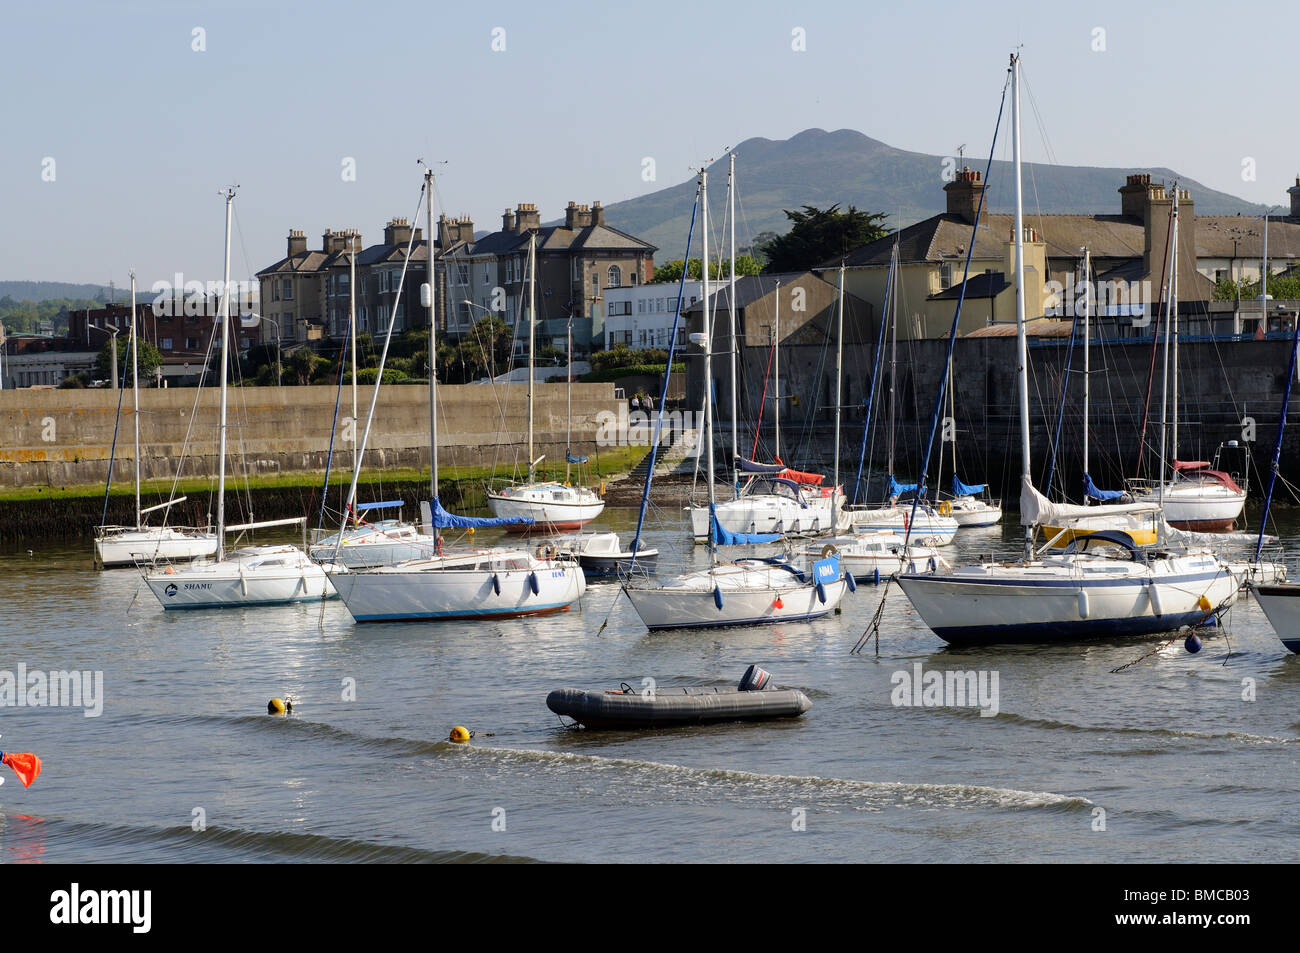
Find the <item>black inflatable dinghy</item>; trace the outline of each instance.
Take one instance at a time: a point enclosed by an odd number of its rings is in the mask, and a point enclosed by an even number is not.
[[[714,687],[658,688],[638,691],[625,684],[618,690],[600,692],[567,688],[551,691],[546,704],[555,713],[566,716],[590,729],[616,729],[666,727],[729,721],[796,717],[808,711],[812,703],[801,690],[771,688],[769,673],[751,664],[738,687]]]

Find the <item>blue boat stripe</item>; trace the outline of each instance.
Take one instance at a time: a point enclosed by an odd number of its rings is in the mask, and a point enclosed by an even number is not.
[[[1148,585],[1148,577],[1137,577],[1118,579],[1011,579],[991,577],[979,577],[908,573],[899,575],[900,580],[923,580],[965,585],[1032,587],[1052,587],[1073,589]],[[1174,585],[1210,581],[1232,574],[1226,569],[1220,569],[1212,572],[1162,577],[1155,580],[1159,585]]]

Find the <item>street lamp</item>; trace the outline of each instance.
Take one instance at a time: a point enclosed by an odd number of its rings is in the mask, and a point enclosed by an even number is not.
[[[112,389],[118,389],[119,385],[118,380],[117,359],[116,338],[120,330],[118,327],[107,328],[91,324],[87,326],[88,330],[95,330],[111,334],[112,345],[111,352],[112,367],[111,382]]]
[[[253,323],[245,326],[256,326],[260,321],[264,320],[272,324],[275,329],[276,363],[276,385],[280,386],[282,379],[281,356],[281,332],[279,323],[275,319],[261,315],[255,312],[249,312],[241,318],[241,322],[251,319]]]

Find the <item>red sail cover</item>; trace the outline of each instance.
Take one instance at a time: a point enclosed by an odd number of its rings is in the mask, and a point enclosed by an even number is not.
[[[4,753],[2,757],[3,763],[9,765],[15,772],[25,788],[29,786],[41,772],[42,763],[39,757],[32,753]]]
[[[812,485],[820,485],[824,479],[824,475],[820,474],[801,472],[786,468],[777,475],[801,484]]]
[[[1176,472],[1182,473],[1184,479],[1192,479],[1215,483],[1224,486],[1232,492],[1238,494],[1244,492],[1226,472],[1209,469],[1209,461],[1174,461],[1173,465]]]

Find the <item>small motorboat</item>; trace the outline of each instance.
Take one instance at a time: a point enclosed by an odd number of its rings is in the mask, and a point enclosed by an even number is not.
[[[633,567],[633,553],[623,548],[616,532],[598,532],[587,534],[578,533],[557,537],[550,543],[540,544],[537,555],[543,556],[548,547],[551,555],[572,558],[578,562],[587,578],[620,577],[634,573],[653,574],[656,569],[659,552],[654,548],[642,547],[637,553]]]
[[[601,692],[566,688],[553,691],[547,696],[547,706],[558,715],[565,716],[590,729],[622,729],[668,727],[730,721],[759,720],[801,716],[813,705],[806,694],[798,689],[777,689],[770,687],[770,674],[751,664],[737,687],[711,687],[649,688],[639,691],[623,683],[619,689]]]

